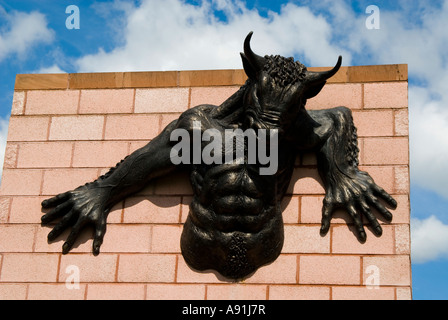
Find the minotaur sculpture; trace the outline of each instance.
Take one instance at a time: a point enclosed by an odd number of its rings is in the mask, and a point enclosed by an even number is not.
[[[63,245],[63,254],[68,253],[84,226],[94,225],[93,254],[98,255],[106,229],[106,219],[113,205],[143,188],[154,179],[178,169],[188,170],[194,195],[181,238],[181,249],[186,262],[193,268],[199,270],[214,269],[227,278],[240,279],[248,276],[261,266],[274,261],[281,252],[284,236],[280,204],[290,182],[297,153],[314,152],[317,156],[318,169],[326,191],[323,203],[321,235],[325,236],[329,229],[333,211],[344,208],[353,220],[359,241],[364,242],[366,238],[363,222],[364,216],[377,237],[382,234],[382,228],[370,208],[376,209],[386,220],[391,221],[392,215],[379,198],[392,208],[396,208],[397,202],[373,181],[369,174],[358,169],[358,157],[357,136],[350,109],[344,107],[307,111],[305,105],[307,100],[317,95],[330,77],[337,73],[341,65],[341,56],[333,69],[325,72],[312,72],[294,59],[277,56],[258,56],[250,48],[251,32],[245,40],[242,61],[248,80],[239,90],[219,106],[202,105],[189,109],[164,129],[162,133],[145,146],[128,156],[108,172],[95,181],[42,202],[43,208],[54,208],[41,217],[44,225],[60,218],[48,236],[50,242],[71,226],[71,231]],[[174,148],[177,142],[172,135],[178,129],[193,135],[204,133],[213,128],[215,148],[219,133],[223,135],[230,129],[252,130],[260,145],[264,143],[267,150],[278,153],[276,171],[270,174],[261,174],[261,161],[250,161],[251,154],[246,154],[237,161],[173,161],[173,155],[180,151],[188,158],[195,153]],[[229,145],[222,142],[213,151],[209,153],[215,160],[228,153],[248,150],[248,139],[241,141]],[[202,138],[199,151],[206,151],[207,139]],[[257,134],[264,130],[265,138]]]

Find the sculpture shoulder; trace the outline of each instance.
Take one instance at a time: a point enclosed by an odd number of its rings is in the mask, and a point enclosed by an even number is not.
[[[320,110],[312,110],[308,111],[308,113],[315,123],[313,132],[324,140],[333,132],[339,127],[343,127],[345,123],[351,123],[353,122],[351,109],[343,106],[333,108]]]
[[[212,111],[218,106],[210,105],[199,105],[192,108],[182,113],[177,121],[176,128],[182,128],[187,130],[191,130],[193,128],[194,122],[200,122],[202,126],[206,126],[212,119]]]
[[[298,118],[293,128],[294,132],[291,136],[295,143],[299,151],[311,151],[320,148],[328,139],[332,135],[347,122],[352,122],[351,110],[345,107],[336,107],[336,108],[317,110],[308,110]]]
[[[326,119],[333,118],[331,119],[339,118],[343,118],[352,117],[352,111],[348,108],[344,106],[339,106],[333,108],[317,110],[309,110],[307,111],[310,116],[314,119]]]

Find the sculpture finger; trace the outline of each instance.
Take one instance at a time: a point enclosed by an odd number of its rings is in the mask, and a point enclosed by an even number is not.
[[[70,192],[64,192],[66,193],[62,193],[56,196],[42,201],[41,205],[43,208],[47,208],[54,207],[62,203],[70,198]]]
[[[388,193],[382,188],[376,185],[375,184],[374,189],[375,193],[379,196],[384,200],[386,201],[386,203],[394,209],[398,208],[397,207],[397,203],[395,199]]]
[[[52,241],[56,239],[59,235],[63,233],[65,230],[71,223],[74,217],[74,211],[72,208],[61,220],[52,230],[47,236],[48,240],[48,241]]]
[[[92,251],[94,255],[98,255],[100,252],[100,248],[103,242],[104,237],[106,230],[106,222],[104,221],[100,221],[102,222],[97,223],[95,232],[93,244]]]
[[[381,236],[383,232],[382,228],[375,216],[373,214],[369,207],[366,203],[361,203],[359,206],[359,207],[369,222],[370,226],[372,227],[373,231],[377,236]]]
[[[392,221],[393,217],[392,213],[381,204],[376,197],[372,196],[373,197],[368,198],[369,203],[388,221]]]
[[[330,224],[334,207],[333,205],[324,201],[324,204],[322,208],[322,216],[321,227],[320,231],[321,235],[325,235],[328,233],[330,226]]]
[[[67,254],[71,249],[72,248],[75,241],[79,234],[81,229],[85,226],[86,223],[85,220],[78,220],[74,226],[73,227],[66,241],[63,245],[62,248],[62,252],[63,254]]]
[[[374,204],[375,208],[379,211],[386,220],[390,222],[391,220],[392,222],[393,217],[392,213],[381,204],[381,203],[378,202]]]
[[[42,223],[46,224],[63,215],[68,211],[71,209],[72,205],[70,202],[65,202],[57,206],[49,212],[43,215],[41,218]]]
[[[354,222],[358,236],[359,240],[363,242],[365,242],[367,237],[366,234],[362,221],[361,216],[359,215],[354,207],[355,206],[349,205],[347,208],[347,210],[349,214],[352,218]]]

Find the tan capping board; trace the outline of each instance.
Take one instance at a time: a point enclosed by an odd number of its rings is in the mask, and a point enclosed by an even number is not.
[[[16,74],[15,91],[26,90],[34,90],[39,89],[43,90],[58,89],[68,89],[68,84],[69,74]]]
[[[136,72],[85,73],[59,74],[18,74],[16,78],[15,91],[32,90],[82,89],[104,89],[127,88],[151,88],[184,87],[225,86],[240,86],[244,84],[247,78],[242,68],[232,70],[208,70],[174,71]],[[408,81],[408,64],[395,64],[391,65],[357,66],[341,67],[337,74],[328,80],[328,83],[353,83],[376,82]],[[329,67],[309,67],[309,71],[320,71],[329,70]]]

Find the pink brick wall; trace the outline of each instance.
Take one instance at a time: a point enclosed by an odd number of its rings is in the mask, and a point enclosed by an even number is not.
[[[368,241],[361,245],[347,226],[348,216],[343,212],[335,214],[329,234],[322,238],[319,232],[324,191],[317,173],[315,157],[308,154],[297,160],[297,166],[288,196],[284,201],[285,242],[282,253],[275,262],[258,270],[253,276],[240,283],[223,282],[212,273],[196,273],[186,265],[180,252],[179,240],[192,192],[186,175],[164,178],[114,207],[108,219],[109,224],[100,256],[95,257],[90,253],[92,242],[87,232],[69,255],[61,255],[61,247],[67,233],[54,243],[48,244],[46,238],[50,228],[40,226],[41,209],[40,202],[45,198],[69,190],[94,179],[127,155],[160,133],[164,126],[192,106],[203,103],[218,104],[237,90],[239,86],[209,86],[197,87],[40,90],[29,89],[15,91],[0,196],[0,299],[294,299],[411,299],[411,283],[409,219],[409,166],[407,100],[407,81],[363,82],[330,83],[307,107],[313,109],[345,105],[352,109],[359,136],[361,168],[369,172],[375,180],[397,199],[398,205],[392,224],[383,223],[383,235],[379,238],[367,229]],[[81,282],[78,289],[67,289],[66,282],[72,274],[70,266],[77,266]],[[380,286],[372,289],[369,285],[373,269],[378,273]]]

